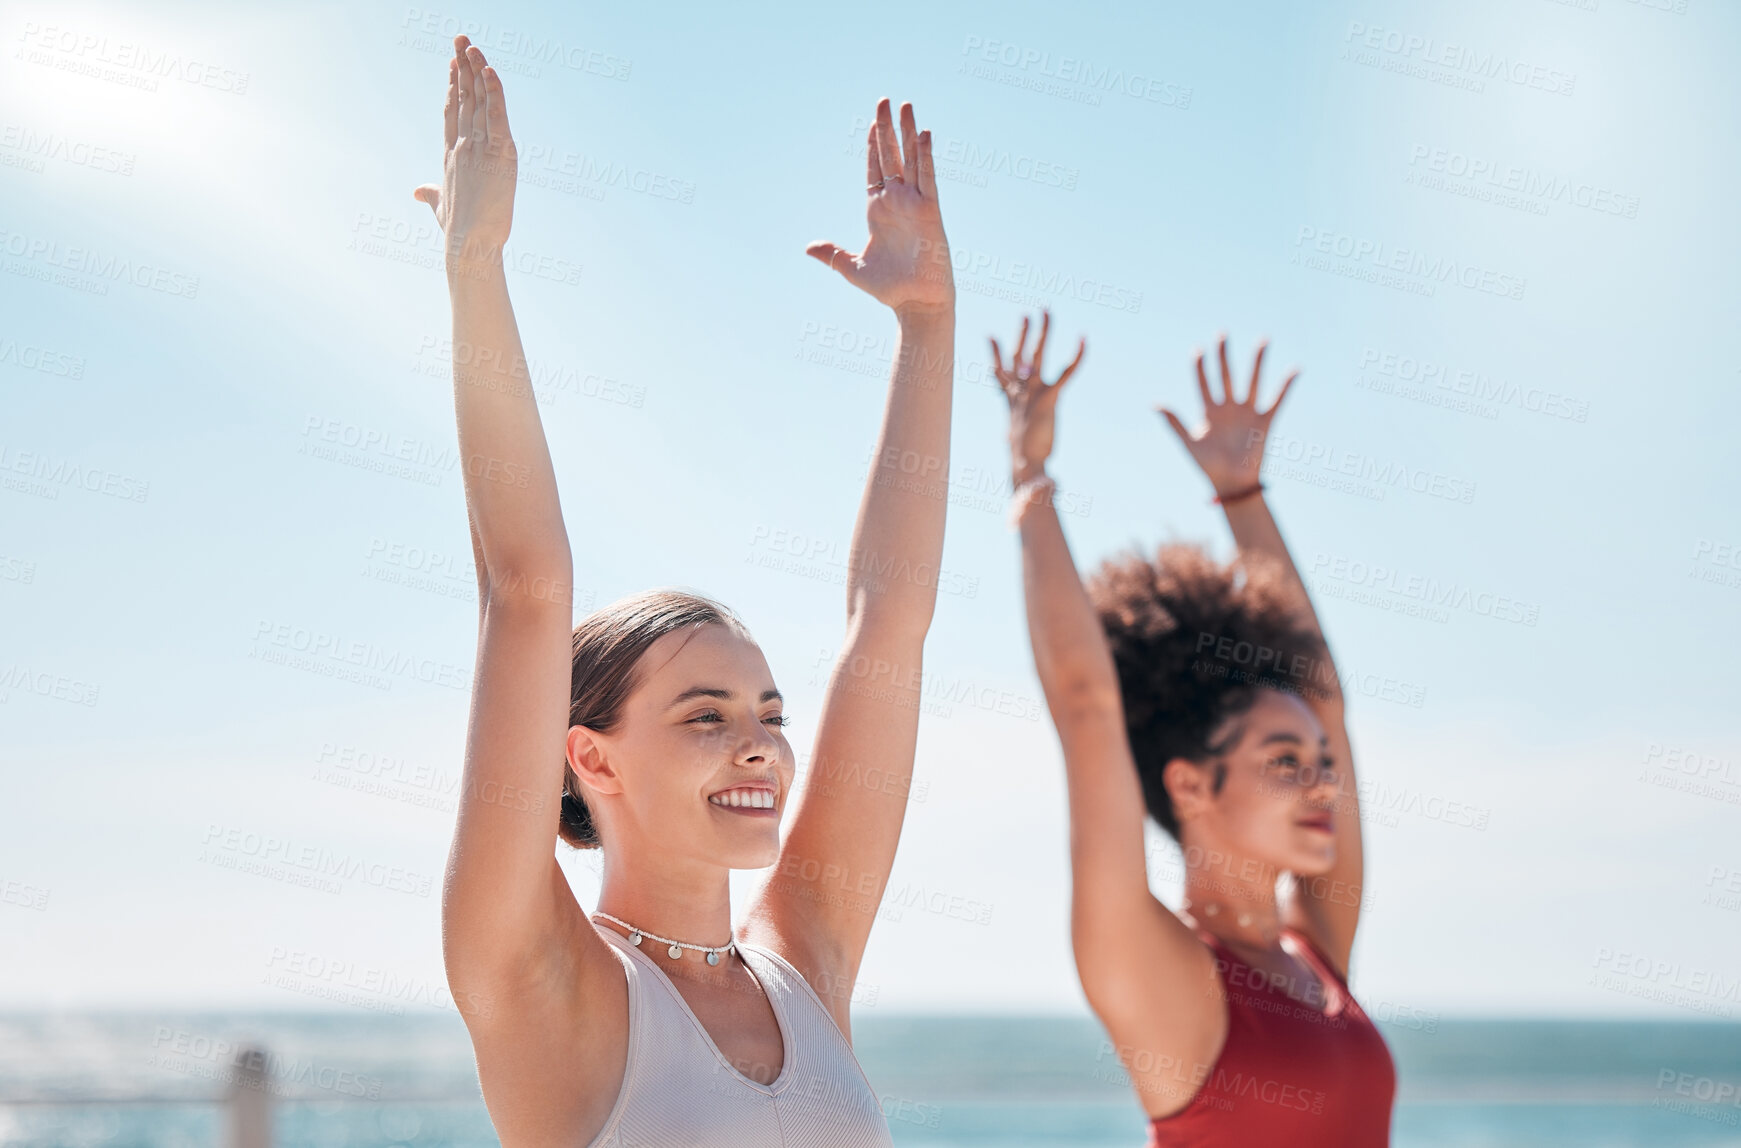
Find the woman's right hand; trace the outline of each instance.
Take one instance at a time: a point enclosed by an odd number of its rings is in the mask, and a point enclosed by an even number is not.
[[[1024,316],[1009,368],[1004,367],[1000,345],[994,337],[990,341],[995,375],[1009,403],[1011,460],[1013,481],[1017,484],[1040,473],[1053,447],[1056,404],[1059,391],[1078,366],[1085,352],[1085,337],[1080,342],[1075,357],[1050,385],[1042,377],[1041,362],[1049,331],[1049,311],[1044,311],[1039,335],[1031,359],[1023,358],[1029,329],[1029,319]]]
[[[446,236],[448,257],[486,257],[499,253],[509,235],[517,176],[517,153],[508,125],[503,88],[497,73],[464,34],[454,38],[455,55],[450,61],[449,85],[444,110],[443,183],[422,185],[413,192],[415,198],[430,205]]]

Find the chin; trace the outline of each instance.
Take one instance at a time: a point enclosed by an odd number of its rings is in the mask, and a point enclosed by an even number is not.
[[[1334,845],[1321,848],[1305,848],[1297,851],[1289,870],[1298,876],[1309,878],[1323,876],[1333,869],[1336,859],[1336,853]]]
[[[732,870],[747,869],[763,869],[775,864],[779,857],[779,843],[777,835],[771,835],[767,842],[733,842],[722,846],[715,854],[718,863]]]

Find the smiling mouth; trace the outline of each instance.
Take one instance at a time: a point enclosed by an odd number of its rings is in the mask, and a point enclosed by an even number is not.
[[[770,789],[759,787],[745,787],[727,790],[708,796],[708,802],[713,806],[735,813],[750,815],[777,816],[775,793]]]

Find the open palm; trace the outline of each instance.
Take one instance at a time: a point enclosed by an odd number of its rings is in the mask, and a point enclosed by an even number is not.
[[[854,254],[830,242],[817,241],[806,246],[807,253],[832,267],[853,284],[892,308],[952,306],[955,294],[950,258],[938,201],[930,131],[918,132],[911,103],[901,105],[901,132],[898,141],[889,100],[880,101],[867,139],[867,220],[870,236],[862,253]]]
[[[1043,311],[1041,329],[1031,358],[1024,357],[1030,321],[1024,316],[1009,367],[1005,367],[1000,346],[994,337],[990,341],[995,375],[1009,403],[1010,415],[1010,442],[1013,474],[1028,477],[1049,458],[1054,442],[1056,405],[1060,390],[1078,367],[1085,351],[1085,338],[1080,341],[1076,354],[1054,382],[1047,384],[1043,377],[1041,363],[1049,331],[1049,314]]]
[[[1299,371],[1294,369],[1286,378],[1273,403],[1265,410],[1258,410],[1256,398],[1267,341],[1259,342],[1247,394],[1241,400],[1234,393],[1228,361],[1226,336],[1217,344],[1222,387],[1220,401],[1213,396],[1205,369],[1204,356],[1199,352],[1195,363],[1199,391],[1203,402],[1205,423],[1195,434],[1186,428],[1175,412],[1163,406],[1157,406],[1220,497],[1248,489],[1259,480],[1265,443],[1271,421]]]

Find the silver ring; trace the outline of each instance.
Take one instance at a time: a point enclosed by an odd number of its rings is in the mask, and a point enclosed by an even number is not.
[[[886,181],[904,182],[902,174],[895,174],[884,177]]]

